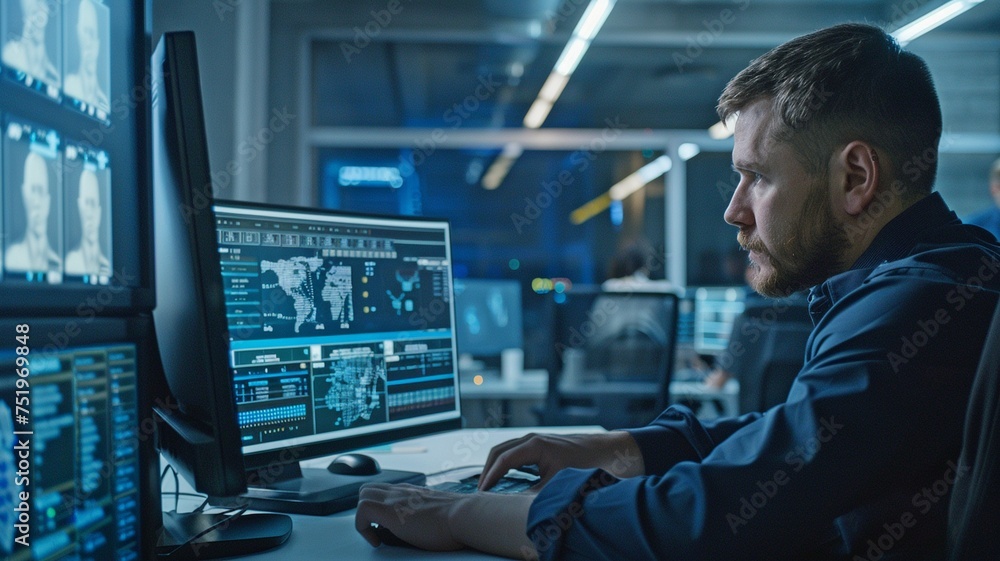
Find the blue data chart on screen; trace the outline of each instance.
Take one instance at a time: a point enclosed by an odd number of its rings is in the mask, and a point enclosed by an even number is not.
[[[446,230],[439,228],[397,226],[374,219],[358,222],[311,219],[307,214],[289,218],[233,212],[216,206],[217,230],[232,361],[234,388],[244,447],[266,446],[293,439],[299,442],[328,438],[330,434],[379,430],[394,423],[457,411],[450,258]]]
[[[18,430],[27,428],[31,434],[30,468],[22,471],[28,476],[9,479],[0,499],[4,512],[12,512],[22,492],[28,492],[31,517],[30,548],[20,548],[9,540],[13,525],[0,527],[0,553],[4,559],[139,559],[139,442],[137,437],[136,350],[130,343],[33,355],[30,362],[31,412],[29,426],[17,425]],[[6,426],[16,420],[12,415],[17,393],[13,376],[0,378],[0,426]],[[6,370],[15,358],[6,355],[0,362]],[[10,452],[5,442],[0,456]],[[0,465],[7,463],[0,457]]]

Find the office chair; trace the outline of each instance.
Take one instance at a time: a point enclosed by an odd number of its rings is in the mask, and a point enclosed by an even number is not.
[[[731,371],[740,384],[739,408],[741,413],[764,411],[773,406],[784,402],[795,378],[803,366],[806,343],[813,328],[805,299],[796,297],[775,301],[770,301],[748,304],[734,324],[729,346],[730,352],[736,353],[738,348],[741,354],[734,356]]]
[[[969,406],[966,415],[963,443],[959,464],[970,468],[957,476],[949,505],[948,536],[949,557],[952,561],[1000,559],[1000,542],[994,536],[1000,517],[1000,305],[993,318],[977,373],[971,390]]]
[[[541,425],[571,425],[596,424],[610,430],[647,424],[669,405],[669,389],[676,343],[677,295],[661,293],[608,293],[574,290],[556,310],[556,363],[551,369],[547,398],[544,407],[535,411]],[[568,348],[583,354],[582,372],[575,372],[575,385],[564,383],[568,365],[564,359]]]

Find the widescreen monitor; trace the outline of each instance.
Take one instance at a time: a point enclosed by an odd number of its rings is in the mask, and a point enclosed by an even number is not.
[[[521,349],[524,343],[522,319],[522,305],[520,284],[513,280],[477,279],[455,279],[456,326],[458,349],[460,353],[480,357],[497,357],[506,349]]]
[[[421,474],[387,471],[364,477],[329,473],[326,469],[301,469],[289,459],[306,459],[459,427],[460,418],[449,224],[445,221],[407,217],[383,217],[220,201],[213,208],[217,228],[218,256],[225,306],[215,311],[227,319],[232,392],[235,397],[243,452],[249,470],[268,470],[251,476],[251,502],[255,507],[317,514],[353,507],[359,486],[366,481],[422,481]],[[274,478],[273,465],[288,465],[284,474]]]

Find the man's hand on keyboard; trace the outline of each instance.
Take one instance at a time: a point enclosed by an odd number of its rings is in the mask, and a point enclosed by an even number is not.
[[[542,486],[559,471],[566,468],[602,468],[620,479],[644,474],[644,464],[638,447],[631,435],[621,430],[605,433],[572,435],[532,434],[497,445],[490,452],[479,483],[479,490],[488,490],[511,469],[524,465],[537,464]]]

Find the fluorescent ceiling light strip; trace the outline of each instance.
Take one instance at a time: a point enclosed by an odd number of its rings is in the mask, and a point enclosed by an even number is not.
[[[950,20],[983,1],[984,0],[952,0],[911,22],[903,26],[891,33],[902,46]]]
[[[561,94],[570,76],[575,70],[589,47],[591,41],[603,25],[617,0],[591,0],[584,12],[573,33],[561,53],[553,69],[524,119],[524,126],[528,128],[540,128],[553,105]],[[539,103],[543,101],[549,102],[547,107]],[[559,74],[561,78],[554,77]]]
[[[573,33],[561,53],[552,71],[546,80],[536,98],[523,119],[524,128],[537,129],[544,123],[555,102],[559,98],[569,79],[589,47],[591,42],[605,22],[616,0],[591,0],[576,26]],[[522,148],[517,144],[516,156],[507,153],[514,148],[507,144],[501,157],[496,160],[484,177],[482,184],[488,189],[494,189],[498,187],[515,161],[520,155]]]
[[[589,42],[597,33],[604,23],[610,13],[614,3],[609,0],[594,0],[589,4],[575,29],[573,34]]]
[[[707,132],[712,139],[720,140],[725,139],[733,135],[733,133],[738,113],[734,113],[724,122],[720,120],[720,121],[710,127]]]
[[[517,142],[510,142],[505,144],[502,150],[501,155],[507,158],[516,159],[521,156],[523,152],[523,148],[521,144]]]
[[[672,161],[668,155],[662,155],[621,180],[604,193],[574,210],[570,215],[571,223],[578,225],[592,218],[604,210],[610,207],[612,201],[621,201],[642,188],[647,184],[661,176],[672,168]]]
[[[563,75],[552,71],[548,77],[542,87],[538,95],[538,99],[554,102],[561,94],[565,86],[568,82],[569,76]]]
[[[530,108],[523,121],[524,127],[534,129],[540,127],[551,110],[553,105],[551,101],[538,98],[534,102]]]
[[[562,52],[553,69],[554,72],[568,76],[573,73],[589,47],[590,41],[575,36],[571,38]]]
[[[611,187],[608,192],[611,199],[616,200],[623,200],[632,194],[641,189],[650,182],[661,176],[672,168],[672,161],[667,155],[663,155],[642,167]]]
[[[686,161],[692,158],[700,153],[700,147],[698,144],[689,142],[687,143],[683,143],[679,145],[677,151],[678,155],[681,159]]]
[[[483,176],[482,185],[485,189],[490,190],[498,188],[505,178],[511,168],[516,161],[523,153],[523,148],[521,144],[516,142],[510,142],[505,144],[500,154],[488,169]]]
[[[592,218],[610,206],[611,200],[607,193],[605,193],[586,203],[573,211],[570,216],[570,220],[574,225],[578,225]]]
[[[485,189],[490,190],[498,188],[509,171],[515,160],[500,155],[494,162],[483,177],[482,181],[482,185]]]

